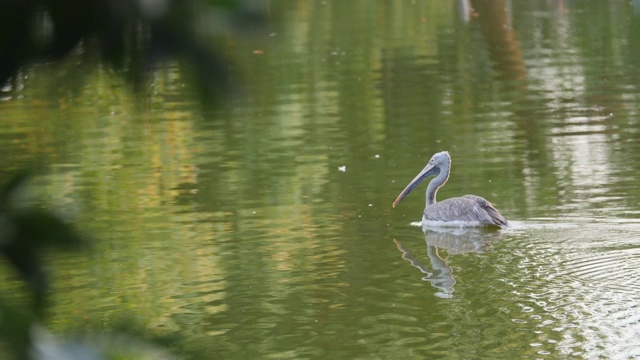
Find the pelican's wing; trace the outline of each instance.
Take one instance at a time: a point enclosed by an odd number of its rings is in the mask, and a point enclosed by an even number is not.
[[[466,196],[447,199],[429,206],[424,210],[424,215],[427,220],[438,221],[451,221],[474,222],[486,225],[493,225],[502,227],[507,226],[507,222],[491,204],[491,203],[481,197],[473,195],[464,195]]]
[[[462,197],[472,200],[482,208],[492,220],[491,222],[497,226],[504,227],[509,226],[507,221],[490,202],[483,198],[479,196],[469,194]]]

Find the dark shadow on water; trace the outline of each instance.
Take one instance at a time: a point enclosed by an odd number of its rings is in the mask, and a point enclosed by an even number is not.
[[[501,232],[493,230],[474,228],[455,228],[433,227],[423,227],[424,238],[427,248],[427,255],[431,264],[431,268],[423,265],[418,257],[398,240],[394,238],[394,242],[402,254],[402,258],[415,267],[424,274],[421,280],[430,282],[437,290],[435,296],[443,298],[452,298],[456,281],[453,275],[453,271],[446,260],[439,254],[439,250],[444,250],[450,255],[463,254],[472,252],[479,253],[483,253],[489,250],[492,244],[498,241],[501,236]]]

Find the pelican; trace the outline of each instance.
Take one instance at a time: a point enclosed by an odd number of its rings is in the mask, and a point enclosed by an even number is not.
[[[490,202],[480,196],[472,195],[450,198],[440,202],[436,202],[437,191],[445,184],[449,177],[451,164],[451,158],[447,150],[434,154],[426,166],[402,191],[393,203],[393,208],[422,182],[432,176],[436,176],[429,183],[426,192],[426,206],[422,217],[423,224],[430,222],[452,222],[464,226],[495,226],[503,228],[508,227],[508,222],[493,206]]]

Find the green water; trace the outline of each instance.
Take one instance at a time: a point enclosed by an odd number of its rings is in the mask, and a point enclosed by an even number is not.
[[[90,253],[49,256],[48,266],[53,275],[52,300],[47,327],[56,334],[106,328],[121,317],[130,317],[157,334],[179,334],[216,358],[335,359],[472,358],[640,358],[640,164],[640,9],[625,1],[548,2],[544,1],[474,1],[467,20],[456,2],[373,2],[364,1],[271,2],[269,30],[254,37],[229,38],[225,48],[243,82],[237,97],[218,111],[204,111],[178,63],[169,63],[157,70],[143,101],[125,86],[124,79],[94,62],[91,52],[81,53],[64,62],[23,68],[18,87],[1,92],[0,159],[6,168],[20,168],[36,160],[46,162],[45,172],[34,181],[44,203],[69,217],[94,240]],[[437,193],[440,199],[471,193],[487,197],[514,226],[504,231],[422,232],[418,225],[424,205],[424,187],[415,191],[393,210],[390,203],[436,151],[449,150],[454,163],[448,184]]]

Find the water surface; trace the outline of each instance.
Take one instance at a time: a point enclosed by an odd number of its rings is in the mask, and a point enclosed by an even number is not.
[[[251,39],[229,39],[228,50],[245,82],[241,96],[215,112],[204,111],[177,64],[170,63],[154,72],[153,93],[142,103],[120,78],[102,67],[87,66],[89,54],[80,53],[70,62],[24,68],[22,86],[3,92],[0,115],[6,122],[0,133],[0,150],[5,168],[17,168],[46,157],[49,166],[34,182],[45,204],[71,217],[96,243],[91,253],[49,256],[54,279],[48,328],[57,333],[108,328],[121,317],[130,317],[158,334],[179,334],[217,358],[582,358],[640,358],[640,207],[639,167],[640,61],[640,15],[630,2],[544,2],[540,1],[470,2],[472,10],[461,12],[463,2],[270,2],[273,21],[268,33]],[[437,151],[449,150],[453,160],[450,182],[437,193],[440,199],[471,193],[487,197],[514,225],[501,231],[463,229],[425,232],[411,224],[420,220],[425,201],[421,187],[392,210],[393,199]],[[64,74],[77,72],[89,77],[77,85]]]

